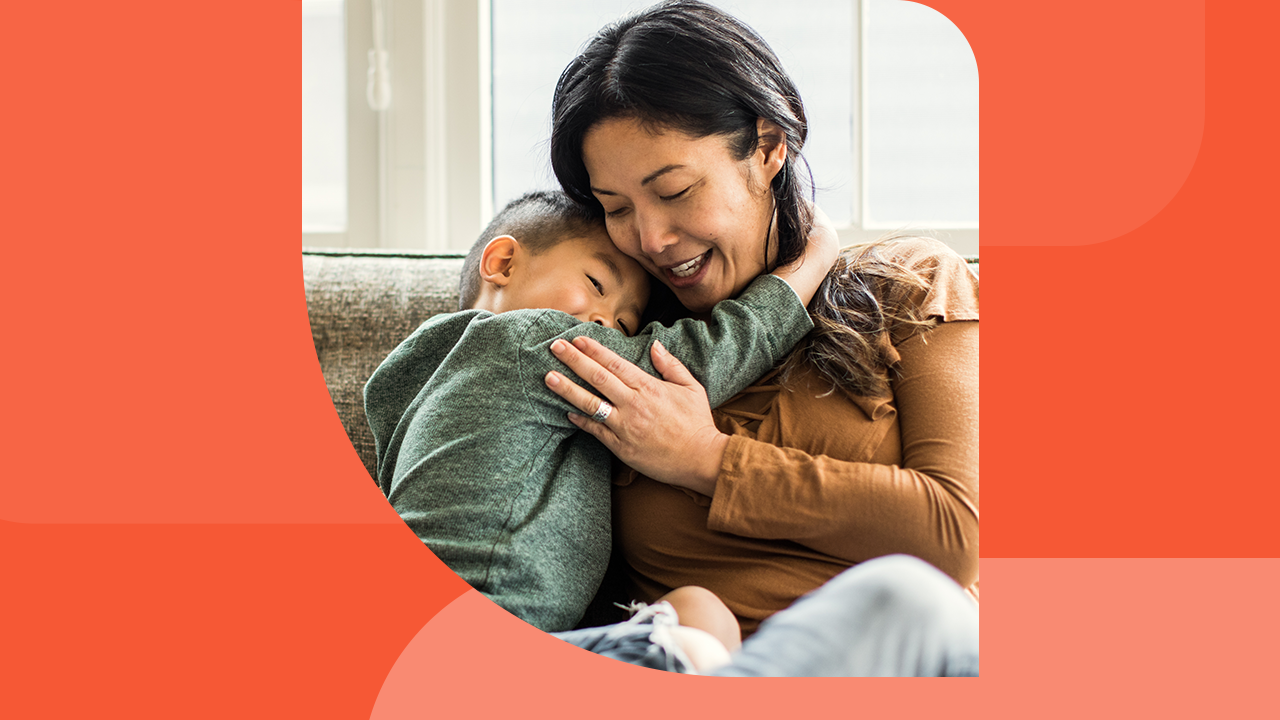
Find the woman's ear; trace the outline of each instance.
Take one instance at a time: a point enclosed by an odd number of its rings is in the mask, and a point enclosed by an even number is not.
[[[771,183],[773,179],[782,168],[785,163],[788,151],[785,132],[779,125],[765,118],[758,118],[757,127],[758,143],[757,152],[761,165],[761,169],[765,176],[766,184]]]
[[[500,287],[505,287],[511,279],[516,257],[521,249],[517,240],[509,235],[503,235],[494,238],[488,243],[482,253],[479,270],[482,281]]]

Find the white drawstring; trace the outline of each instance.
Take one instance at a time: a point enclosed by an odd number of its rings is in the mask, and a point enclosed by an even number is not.
[[[613,603],[618,607],[631,612],[633,616],[621,624],[632,625],[651,624],[653,628],[649,636],[649,642],[663,649],[669,656],[677,659],[686,668],[685,674],[699,675],[692,661],[673,634],[672,628],[679,625],[678,613],[667,600],[652,604],[635,601],[627,605]],[[668,667],[668,671],[674,671],[675,667]]]
[[[373,36],[374,48],[368,52],[369,62],[367,88],[367,99],[370,107],[376,111],[386,110],[390,106],[391,94],[388,63],[388,54],[384,46],[384,35],[382,5],[382,0],[372,0],[373,12]]]

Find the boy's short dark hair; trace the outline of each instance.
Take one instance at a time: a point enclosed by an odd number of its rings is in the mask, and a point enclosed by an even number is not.
[[[566,240],[586,236],[589,232],[603,230],[601,219],[573,201],[562,191],[534,191],[526,194],[510,202],[499,212],[482,232],[465,259],[460,281],[459,310],[472,309],[478,298],[481,282],[478,270],[483,251],[491,240],[502,235],[512,235],[530,253],[539,254]]]

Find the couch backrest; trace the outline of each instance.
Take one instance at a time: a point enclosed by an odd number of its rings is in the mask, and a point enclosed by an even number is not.
[[[326,250],[303,248],[304,281],[313,339],[320,364],[334,405],[352,443],[372,477],[376,477],[376,453],[363,406],[363,385],[382,360],[422,322],[439,313],[458,310],[458,282],[464,256],[456,254],[434,255],[358,250]]]
[[[371,373],[402,340],[435,313],[457,311],[458,284],[463,258],[462,254],[425,254],[372,250],[331,250],[303,248],[304,281],[313,339],[323,374],[337,413],[372,479],[376,476],[376,452],[363,408],[363,388]],[[969,259],[972,270],[977,271],[977,257]]]

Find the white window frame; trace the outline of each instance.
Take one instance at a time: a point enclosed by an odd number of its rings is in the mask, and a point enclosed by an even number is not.
[[[366,99],[368,52],[372,45],[372,0],[346,0],[349,224],[346,233],[303,233],[303,245],[394,248],[433,251],[466,251],[493,214],[491,0],[382,0],[392,87],[390,108],[381,112],[371,110]],[[962,254],[978,255],[979,241],[978,224],[914,223],[905,227],[875,223],[867,214],[867,165],[869,133],[865,97],[867,64],[863,60],[869,1],[857,0],[854,99],[853,178],[851,223],[837,229],[843,244],[870,241],[891,231],[924,232],[937,237]]]

